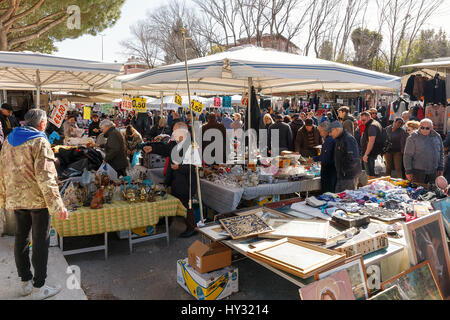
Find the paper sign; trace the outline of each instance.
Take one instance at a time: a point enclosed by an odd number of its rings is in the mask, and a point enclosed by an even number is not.
[[[84,106],[86,107],[83,107],[83,119],[86,120],[90,120],[91,118],[91,109],[92,108]]]
[[[64,120],[69,108],[67,101],[64,105],[62,102],[58,101],[55,108],[53,110],[49,121],[53,124],[58,128],[60,128]]]
[[[337,103],[339,104],[343,104],[344,102],[344,100],[342,99],[337,99]]]
[[[242,106],[248,106],[248,98],[247,96],[243,96],[241,102]]]
[[[225,108],[231,108],[231,97],[223,97],[222,102],[222,107]]]
[[[217,108],[221,107],[221,99],[217,97],[215,98],[214,99],[214,107],[218,107]]]
[[[132,101],[132,105],[136,112],[141,113],[145,113],[147,112],[146,99],[144,98],[140,98],[134,97]]]
[[[101,109],[103,114],[112,115],[114,115],[114,106],[111,104],[104,104],[106,105],[102,105]]]
[[[176,94],[175,97],[175,103],[179,105],[180,106],[182,106],[182,97],[180,95]]]
[[[204,104],[199,102],[195,100],[192,100],[190,106],[193,112],[200,113],[198,114],[202,113],[204,106]]]
[[[122,101],[122,110],[126,110],[128,111],[132,110],[133,106],[132,105],[132,100],[131,98],[127,96],[123,96]]]

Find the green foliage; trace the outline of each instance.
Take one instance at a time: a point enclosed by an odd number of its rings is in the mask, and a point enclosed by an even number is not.
[[[114,25],[120,17],[120,9],[126,0],[45,0],[41,6],[28,15],[25,16],[16,21],[8,31],[0,27],[0,33],[6,33],[8,43],[7,48],[2,48],[10,51],[17,50],[23,50],[38,51],[46,53],[50,53],[56,50],[54,43],[66,39],[74,39],[87,34],[95,36],[100,32]],[[80,9],[81,17],[81,28],[72,30],[67,27],[67,20],[69,16],[66,9],[72,5],[77,5]],[[38,38],[30,39],[25,42],[10,44],[16,40],[23,37],[36,35],[40,31],[51,23],[61,19],[61,22],[42,34]],[[16,15],[29,9],[39,1],[37,0],[22,0]],[[33,25],[41,21],[42,24],[27,30],[13,31],[15,29]],[[0,10],[9,8],[11,5],[11,1],[7,1],[0,5]],[[47,21],[43,22],[41,20],[49,16]],[[6,12],[1,11],[0,16]]]
[[[373,67],[375,58],[378,56],[381,44],[383,40],[383,36],[379,33],[367,29],[357,28],[352,33],[351,38],[354,46],[355,54],[354,65],[364,68],[369,68],[369,69]]]

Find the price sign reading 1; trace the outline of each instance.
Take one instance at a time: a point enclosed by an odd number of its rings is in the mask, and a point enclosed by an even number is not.
[[[124,96],[123,95],[122,102],[122,109],[124,110],[128,110],[126,111],[132,110],[132,101],[130,97]]]
[[[182,97],[177,94],[175,96],[175,103],[179,105],[180,106],[182,106]]]
[[[133,98],[132,103],[133,108],[139,113],[145,113],[147,112],[146,99],[144,98]]]
[[[193,112],[200,113],[202,113],[204,106],[204,104],[199,102],[195,100],[192,100],[190,105],[190,109],[191,108]]]

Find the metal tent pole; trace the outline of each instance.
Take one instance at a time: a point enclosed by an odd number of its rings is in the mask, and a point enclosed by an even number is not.
[[[187,60],[186,39],[185,33],[185,29],[183,28],[181,29],[183,40],[184,51],[185,57],[185,66],[187,85],[189,104],[191,103],[191,98],[189,80],[189,76]],[[198,194],[200,211],[201,219],[201,223],[204,224],[203,207],[200,182],[198,166],[195,166],[196,175],[197,183],[197,190]],[[195,146],[196,142],[195,135],[194,118],[192,108],[188,108],[190,109],[191,120],[192,136],[191,157],[191,161],[195,161]],[[192,209],[192,197],[190,197],[189,204],[189,209]]]
[[[38,68],[36,71],[36,90],[37,88],[36,97],[36,108],[40,109],[40,96],[41,84],[40,75],[40,71]]]
[[[247,171],[248,169],[248,165],[250,160],[251,148],[251,130],[250,132],[251,126],[251,112],[252,98],[252,94],[253,78],[249,76],[248,81],[249,92],[248,95],[248,111],[247,113],[248,119],[248,158],[246,163],[247,167]],[[244,162],[245,160],[245,149],[244,151]],[[244,139],[244,143],[245,145],[245,141]]]

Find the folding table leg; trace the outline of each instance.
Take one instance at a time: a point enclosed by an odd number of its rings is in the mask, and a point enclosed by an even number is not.
[[[104,238],[105,244],[105,260],[108,260],[108,234],[106,231],[105,234]]]
[[[128,234],[129,246],[129,253],[131,256],[133,248],[132,247],[132,235],[131,237],[132,233],[131,230],[128,230]]]
[[[61,251],[63,252],[63,237],[59,236],[59,242]]]
[[[170,246],[169,231],[169,219],[167,215],[165,218],[166,226],[166,230],[167,244],[168,248]]]

